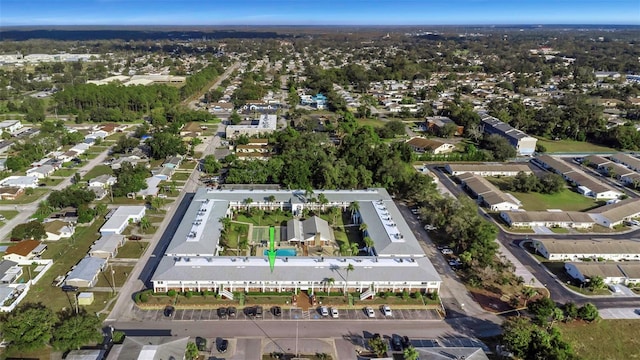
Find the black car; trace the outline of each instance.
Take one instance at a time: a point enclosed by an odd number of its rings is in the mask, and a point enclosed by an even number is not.
[[[80,289],[76,286],[68,285],[64,285],[61,287],[62,291],[67,292],[76,292]]]
[[[282,310],[280,306],[276,306],[272,307],[272,312],[274,316],[279,317],[282,315]]]
[[[225,307],[220,307],[222,308],[218,308],[217,313],[219,318],[226,318],[228,314],[227,308]]]
[[[391,341],[391,346],[393,351],[401,351],[403,348],[402,344],[402,340],[400,336],[398,335],[393,335]]]
[[[167,317],[172,317],[174,315],[175,309],[173,306],[166,306],[164,310],[164,316]]]
[[[221,339],[217,344],[217,348],[218,352],[223,353],[224,353],[227,351],[228,347],[228,340],[224,339]]]
[[[263,309],[262,306],[257,306],[255,309],[255,317],[258,318],[262,318],[263,313]]]
[[[196,337],[195,340],[196,345],[199,351],[206,351],[207,340],[204,338],[200,337]]]
[[[244,314],[249,317],[255,317],[256,313],[256,308],[254,307],[248,307],[244,308]]]
[[[237,311],[235,307],[228,307],[227,309],[227,313],[228,317],[236,317]]]
[[[403,336],[402,339],[402,346],[405,348],[407,348],[412,345],[411,344],[410,340],[408,336]]]

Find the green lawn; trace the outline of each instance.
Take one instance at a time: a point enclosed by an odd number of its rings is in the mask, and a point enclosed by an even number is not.
[[[375,118],[370,118],[368,119],[357,119],[357,122],[361,125],[368,125],[374,127],[380,127],[384,126],[385,122],[379,119]]]
[[[594,144],[587,142],[583,142],[571,140],[557,140],[559,141],[552,140],[538,139],[537,143],[545,147],[548,153],[607,153],[618,152],[615,149],[599,145]]]
[[[112,175],[113,173],[112,168],[106,165],[97,165],[89,171],[84,175],[83,180],[89,180],[101,175],[106,175],[104,174]]]
[[[121,287],[125,283],[133,268],[133,266],[112,266],[114,273],[112,278],[110,273],[111,267],[107,267],[99,276],[98,274],[98,280],[95,287],[111,287],[114,281],[115,283],[115,287]]]
[[[2,215],[4,216],[6,220],[10,220],[16,216],[19,212],[14,210],[0,210],[0,215]]]
[[[177,181],[184,181],[188,180],[188,179],[191,174],[189,171],[189,173],[181,172],[177,172],[172,175],[171,179]]]
[[[48,247],[42,257],[45,259],[54,259],[54,264],[40,280],[37,284],[33,285],[26,298],[26,302],[41,302],[55,311],[59,311],[64,307],[68,307],[73,305],[73,296],[58,289],[51,286],[52,281],[59,275],[64,275],[85,256],[93,242],[99,238],[98,230],[104,224],[104,220],[98,220],[88,227],[80,227],[76,230],[75,241],[71,239],[62,239],[58,241],[46,243]],[[99,304],[95,308],[99,310],[105,305]]]
[[[68,177],[72,176],[77,172],[75,169],[61,168],[53,173],[52,175],[55,176],[64,177]]]
[[[274,212],[265,212],[263,216],[247,216],[243,213],[239,213],[234,220],[240,222],[252,223],[257,226],[286,226],[286,222],[291,219],[292,219],[292,215],[289,213],[285,213],[277,214]]]
[[[51,191],[50,189],[38,188],[33,190],[32,194],[27,195],[23,195],[16,200],[0,200],[0,205],[24,204],[27,204],[35,201],[41,197],[45,194]]]
[[[149,243],[144,241],[133,241],[129,240],[131,241],[126,241],[124,245],[120,248],[116,257],[119,258],[139,258],[144,252],[147,247],[148,247]]]
[[[64,178],[57,178],[47,177],[49,178],[42,179],[40,180],[40,184],[44,184],[47,186],[55,186],[59,184],[65,180]]]
[[[640,339],[640,321],[636,320],[600,320],[596,322],[589,324],[581,322],[577,322],[566,324],[559,324],[564,339],[571,343],[576,355],[581,359],[588,360],[623,359],[639,359]]]
[[[487,177],[488,180],[502,190],[510,193],[522,202],[523,209],[529,211],[545,211],[549,209],[558,209],[568,211],[585,211],[601,205],[599,203],[588,197],[583,196],[567,188],[555,194],[545,194],[532,192],[530,193],[525,193],[510,191],[506,190],[506,183],[509,179],[492,177]]]

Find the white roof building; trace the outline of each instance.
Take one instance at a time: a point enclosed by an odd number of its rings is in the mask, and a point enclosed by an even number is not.
[[[111,216],[101,228],[100,232],[102,236],[106,236],[114,234],[121,234],[124,230],[131,222],[136,223],[146,214],[146,206],[120,206]]]
[[[39,179],[35,176],[10,176],[0,181],[0,186],[10,187],[29,188],[34,188],[38,187]]]

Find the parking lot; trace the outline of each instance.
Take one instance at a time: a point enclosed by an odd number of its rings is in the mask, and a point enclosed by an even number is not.
[[[335,319],[321,316],[317,309],[310,309],[307,311],[300,309],[282,309],[282,315],[277,317],[272,314],[269,309],[265,308],[261,319],[255,319],[257,320],[324,320],[328,321],[345,320],[441,320],[440,315],[434,310],[418,309],[393,309],[392,316],[385,317],[378,309],[374,309],[375,313],[375,318],[368,318],[362,309],[339,309],[339,319]],[[243,313],[242,309],[238,307],[237,316],[229,318],[220,318],[216,309],[176,309],[174,314],[170,317],[164,316],[163,309],[153,310],[144,310],[136,308],[134,314],[137,319],[143,321],[207,321],[214,320],[227,321],[250,320],[251,318]]]

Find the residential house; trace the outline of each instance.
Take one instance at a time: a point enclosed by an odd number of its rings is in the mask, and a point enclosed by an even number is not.
[[[419,355],[419,359],[438,360],[489,360],[489,357],[485,353],[483,349],[479,347],[451,347],[431,346],[427,347],[417,346],[415,348]]]
[[[4,186],[0,187],[0,199],[3,200],[15,200],[24,194],[25,191],[24,188],[16,187],[11,187]]]
[[[626,277],[618,265],[614,263],[588,262],[567,262],[564,266],[566,272],[572,277],[584,283],[594,276],[598,276],[602,278],[606,284],[615,284],[624,283]]]
[[[277,128],[277,115],[263,114],[256,120],[252,120],[250,124],[228,125],[226,128],[226,138],[232,140],[242,135],[251,136],[249,137],[264,134],[268,134],[274,132]]]
[[[58,155],[57,159],[64,163],[68,162],[75,158],[79,155],[76,151],[70,150]]]
[[[106,174],[103,174],[88,181],[88,185],[89,187],[93,187],[108,188],[112,186],[117,182],[117,178],[114,176]]]
[[[9,246],[5,252],[4,259],[21,263],[28,261],[36,257],[41,255],[46,249],[46,245],[42,244],[36,240],[24,240],[14,245]]]
[[[315,216],[305,220],[294,219],[287,221],[287,241],[291,243],[293,242],[298,243],[310,243],[317,246],[326,245],[334,242],[333,232],[330,227],[327,221]]]
[[[533,155],[535,152],[537,139],[528,135],[520,130],[516,129],[500,120],[485,113],[480,113],[484,132],[488,134],[496,134],[506,138],[513,147],[515,147],[518,155]]]
[[[411,147],[413,151],[420,153],[431,152],[429,153],[438,154],[448,153],[452,152],[456,145],[437,140],[415,137],[407,141],[407,144]]]
[[[232,112],[234,107],[233,103],[223,102],[213,102],[215,103],[210,103],[208,106],[209,110],[215,112]]]
[[[195,122],[189,122],[183,126],[179,133],[181,137],[189,136],[190,137],[196,137],[200,136],[203,130],[203,128],[206,129],[206,126],[201,126],[199,123]]]
[[[0,285],[5,285],[13,283],[21,277],[23,273],[22,267],[18,265],[18,263],[13,261],[7,260],[2,260],[0,263]]]
[[[145,179],[146,188],[139,191],[134,195],[145,198],[148,196],[157,196],[160,190],[159,186],[160,182],[164,181],[164,175],[162,173],[158,173],[158,176],[152,176]],[[166,172],[170,172],[171,169],[167,168]]]
[[[271,155],[271,146],[268,145],[268,139],[250,139],[248,144],[244,145],[236,145],[235,149],[237,157],[242,160],[268,160]]]
[[[179,155],[175,155],[177,156],[172,156],[168,157],[162,165],[162,167],[167,167],[173,169],[177,169],[180,165],[183,159],[183,156]]]
[[[532,245],[539,254],[550,260],[557,261],[577,261],[584,259],[596,260],[601,259],[613,261],[625,261],[640,260],[640,242],[632,240],[605,239],[595,240],[591,239],[577,240],[537,239],[532,241]]]
[[[72,147],[70,150],[76,152],[78,155],[83,154],[90,148],[90,145],[85,143],[79,143]]]
[[[640,172],[640,159],[630,155],[622,153],[618,153],[610,156],[610,159],[618,163],[620,163],[624,165],[637,172]]]
[[[51,241],[55,241],[59,240],[63,238],[70,238],[74,233],[75,229],[73,225],[69,223],[59,220],[53,220],[43,224],[46,232],[47,237],[46,240]]]
[[[466,173],[458,176],[458,178],[466,189],[470,192],[472,196],[476,197],[478,203],[489,208],[491,211],[497,211],[518,210],[522,203],[512,196],[505,194],[483,177],[474,174]]]
[[[456,130],[454,135],[458,136],[462,136],[464,132],[464,127],[456,124],[453,120],[448,117],[444,116],[427,116],[425,122],[426,128],[435,134],[440,134],[440,131],[448,124],[452,124],[456,126]]]
[[[97,282],[99,273],[106,268],[107,260],[102,258],[94,257],[85,257],[68,273],[65,279],[65,285],[68,285],[80,287],[93,287]]]
[[[500,213],[501,218],[511,227],[532,227],[536,226],[549,227],[557,227],[570,228],[585,229],[593,227],[595,221],[586,213],[574,211],[562,211],[558,212],[554,211],[505,211]]]
[[[69,352],[65,358],[65,360],[103,360],[106,354],[106,350],[100,349],[82,349],[80,350],[73,350]]]
[[[105,198],[108,193],[107,189],[106,189],[103,187],[88,187],[87,189],[93,192],[94,192],[96,201],[97,200],[101,200]]]
[[[591,166],[597,170],[602,172],[606,171],[607,166],[611,164],[611,160],[607,159],[604,157],[597,155],[592,155],[585,157],[582,162],[585,165]]]
[[[173,359],[177,360],[184,359],[187,345],[189,341],[189,337],[183,337],[179,338],[167,336],[165,337],[145,337],[127,336],[121,345],[114,345],[110,351],[107,360],[162,360]]]
[[[0,134],[5,133],[5,132],[10,133],[10,134],[15,132],[22,128],[22,124],[21,124],[20,120],[5,120],[1,122],[0,123]]]
[[[107,260],[116,256],[120,247],[125,244],[125,236],[118,234],[111,234],[109,235],[103,236],[94,243],[91,247],[89,251],[89,255],[93,257],[97,257],[107,259]]]
[[[42,179],[47,177],[51,175],[55,170],[55,168],[51,165],[43,165],[39,167],[35,167],[27,170],[26,173],[27,176],[33,176],[39,179]]]
[[[170,180],[173,175],[175,172],[175,168],[162,166],[151,170],[152,175],[153,177],[161,179],[161,180],[166,181]]]
[[[640,217],[640,199],[631,198],[599,207],[588,211],[589,215],[594,219],[597,224],[608,228],[612,228],[623,223],[623,221]]]
[[[140,163],[148,164],[148,159],[144,159],[139,156],[135,155],[130,155],[128,156],[124,156],[119,158],[115,160],[111,163],[111,168],[114,170],[120,169],[123,163],[129,163],[134,166],[135,166]]]
[[[452,175],[456,176],[462,174],[469,173],[485,177],[486,176],[508,176],[512,177],[517,175],[518,173],[522,172],[528,175],[533,173],[531,169],[527,164],[515,163],[493,164],[445,164],[445,170]]]
[[[146,210],[146,206],[120,206],[111,214],[105,224],[101,227],[100,232],[102,236],[105,236],[113,234],[121,234],[130,223],[138,223],[142,217],[144,217]]]

